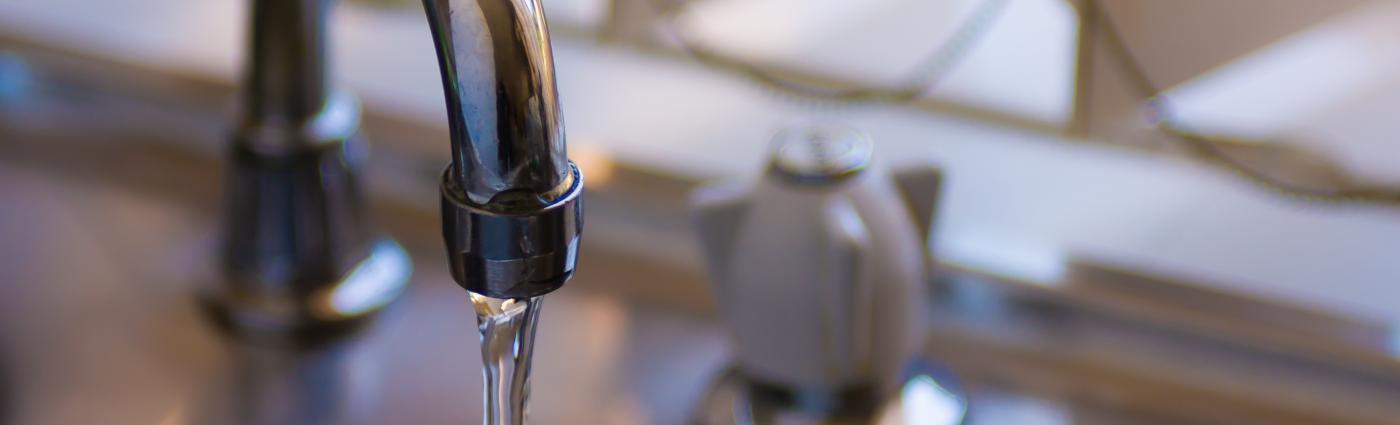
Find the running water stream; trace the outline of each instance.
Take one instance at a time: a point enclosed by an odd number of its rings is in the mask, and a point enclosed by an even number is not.
[[[542,303],[542,297],[526,299],[496,299],[472,293],[471,298],[475,308],[480,336],[484,383],[484,425],[522,425],[526,423],[525,419],[529,390],[532,355],[536,326]]]

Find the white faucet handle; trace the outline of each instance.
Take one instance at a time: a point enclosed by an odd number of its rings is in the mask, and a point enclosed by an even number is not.
[[[816,290],[821,291],[824,307],[819,310],[825,323],[815,324],[823,329],[827,346],[821,352],[827,355],[823,370],[812,373],[830,373],[835,381],[858,380],[869,373],[870,351],[883,348],[872,346],[875,342],[869,331],[874,324],[872,314],[873,303],[871,287],[874,283],[871,271],[870,238],[868,229],[853,205],[846,199],[834,199],[826,205],[821,241],[827,258],[820,264],[813,265],[820,270]]]
[[[707,188],[694,194],[695,217],[718,303],[734,341],[738,367],[749,379],[790,389],[840,392],[853,388],[883,388],[894,381],[922,335],[922,292],[928,275],[926,250],[922,246],[935,203],[928,197],[906,204],[890,175],[871,160],[872,145],[862,133],[840,127],[826,126],[792,129],[779,134],[769,171],[749,184]],[[937,187],[938,175],[927,171],[910,174],[911,188]],[[909,214],[910,205],[919,212],[922,229]]]
[[[692,194],[690,201],[693,222],[699,233],[699,239],[709,269],[712,273],[712,284],[717,295],[727,294],[725,287],[728,278],[718,274],[731,270],[730,259],[742,220],[751,203],[748,198],[748,187],[739,183],[730,182],[700,188]]]

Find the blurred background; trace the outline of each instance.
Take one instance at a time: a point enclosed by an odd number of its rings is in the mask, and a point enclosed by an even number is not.
[[[882,168],[938,167],[942,176],[929,246],[938,267],[927,288],[930,314],[925,352],[962,381],[973,424],[1400,424],[1399,262],[1392,247],[1400,237],[1400,124],[1390,115],[1400,108],[1400,3],[1376,0],[545,0],[570,155],[587,176],[589,227],[577,279],[548,300],[539,331],[531,419],[541,424],[685,424],[733,355],[691,220],[688,193],[705,182],[758,177],[766,167],[773,134],[794,122],[836,121],[869,133]],[[333,81],[359,98],[368,153],[362,183],[374,226],[396,239],[412,257],[414,275],[405,294],[374,321],[315,348],[250,343],[220,332],[199,306],[198,288],[217,284],[219,229],[227,211],[228,146],[236,128],[252,30],[249,0],[0,0],[0,424],[202,424],[467,423],[480,415],[479,360],[471,304],[447,272],[437,220],[439,175],[450,157],[441,80],[422,4],[411,0],[340,0],[326,17],[326,70]]]

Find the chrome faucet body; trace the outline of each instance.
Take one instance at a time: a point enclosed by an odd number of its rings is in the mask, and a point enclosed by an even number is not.
[[[566,155],[565,137],[556,88],[552,49],[543,9],[539,0],[424,0],[443,78],[453,156],[442,182],[443,231],[453,278],[472,293],[502,299],[537,297],[559,288],[574,274],[582,225],[582,174]]]
[[[353,94],[335,89],[328,78],[326,29],[330,0],[253,0],[249,52],[241,94],[241,113],[230,151],[221,257],[223,282],[205,297],[219,318],[236,330],[260,334],[317,333],[361,322],[396,298],[405,287],[412,269],[408,257],[397,244],[376,234],[369,220],[359,174],[368,153],[363,139],[358,134],[360,107]]]

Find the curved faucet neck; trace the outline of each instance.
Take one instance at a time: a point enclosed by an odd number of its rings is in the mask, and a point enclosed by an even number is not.
[[[566,146],[556,87],[552,50],[541,0],[424,0],[442,72],[453,152],[453,178],[469,202],[492,209],[493,204],[524,202],[545,205],[557,200],[572,187],[572,173],[566,154]]]

